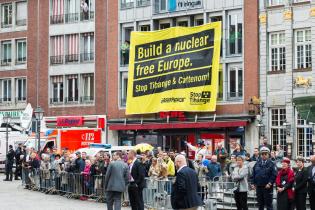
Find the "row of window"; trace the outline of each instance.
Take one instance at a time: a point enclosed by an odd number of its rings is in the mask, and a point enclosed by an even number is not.
[[[71,75],[65,75],[51,76],[50,83],[50,105],[75,104],[89,104],[94,103],[94,74],[75,74]]]
[[[25,1],[16,1],[18,2],[14,2],[1,4],[1,28],[9,28],[15,26],[23,26],[27,24],[27,2]]]
[[[94,61],[94,35],[93,31],[88,33],[76,34],[71,34],[54,36],[50,37],[50,64],[53,65],[59,64],[70,63],[89,62]]]
[[[298,69],[310,68],[312,65],[312,48],[311,29],[300,29],[295,31],[294,41],[294,45],[295,68]],[[270,33],[269,49],[270,59],[270,71],[286,71],[286,43],[285,32],[277,32],[275,33]]]
[[[136,2],[136,6],[138,7],[147,6],[151,5],[151,0],[121,0],[120,8],[123,9],[133,8],[135,6],[135,2]]]
[[[95,2],[94,0],[51,0],[50,13],[50,23],[53,24],[57,24],[72,23],[81,21],[85,21],[94,20]]]
[[[26,78],[5,78],[0,80],[0,105],[5,105],[24,102],[26,101]]]
[[[271,142],[272,143],[274,150],[276,145],[280,145],[286,152],[287,148],[287,132],[286,127],[283,122],[286,122],[286,109],[282,108],[277,108],[275,109],[271,109],[271,128],[270,126]],[[301,119],[297,115],[297,125],[296,129],[297,143],[297,155],[305,157],[310,157],[311,154],[312,156],[312,137],[313,133],[311,125],[307,124],[306,120]]]
[[[9,40],[1,41],[1,55],[0,53],[1,61],[1,66],[10,66],[14,64],[16,65],[25,64],[27,60],[27,46],[26,39],[17,39],[13,40]]]
[[[230,11],[226,17],[227,23],[221,23],[227,32],[222,39],[226,41],[226,56],[242,55],[243,47],[243,16],[241,11]],[[203,16],[198,15],[196,16],[192,16],[182,17],[178,19],[172,20],[173,19],[159,20],[154,24],[156,28],[151,29],[151,25],[144,24],[139,24],[136,30],[143,31],[160,30],[176,26],[186,27],[190,26],[203,25],[204,21]],[[122,24],[121,37],[123,41],[120,47],[121,56],[120,63],[123,66],[129,64],[129,48],[130,38],[131,32],[136,29],[133,27],[124,27]],[[209,22],[223,21],[222,16],[214,16],[209,18]],[[221,56],[222,54],[222,44],[221,46]]]
[[[283,5],[288,1],[288,3],[296,3],[307,2],[311,2],[311,0],[287,0],[287,1],[285,0],[267,0],[268,6],[276,6]]]

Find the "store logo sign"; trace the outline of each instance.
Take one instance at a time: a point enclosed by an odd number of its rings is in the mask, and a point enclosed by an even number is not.
[[[57,117],[57,126],[60,127],[69,127],[82,126],[83,124],[83,117]]]
[[[169,12],[171,12],[185,10],[195,9],[202,8],[202,0],[169,0],[169,6],[168,4],[169,10]]]
[[[186,119],[185,113],[181,111],[174,111],[170,112],[160,112],[159,115],[160,113],[160,118],[165,119],[168,117],[170,118],[177,119],[180,121],[185,121]]]

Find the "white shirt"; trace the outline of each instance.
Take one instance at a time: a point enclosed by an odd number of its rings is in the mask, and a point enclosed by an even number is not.
[[[132,182],[134,182],[134,180],[131,174],[132,168],[134,164],[137,159],[138,158],[133,158],[135,159],[131,162],[129,167],[130,179],[129,181]]]

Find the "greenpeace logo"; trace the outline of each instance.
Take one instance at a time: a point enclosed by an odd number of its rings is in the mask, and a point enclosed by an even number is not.
[[[185,100],[185,98],[180,98],[170,97],[168,98],[163,98],[161,99],[161,103],[178,103],[176,102],[180,103],[183,103]]]
[[[200,92],[190,92],[190,104],[193,105],[200,105],[210,103],[211,93],[210,91],[204,91]]]

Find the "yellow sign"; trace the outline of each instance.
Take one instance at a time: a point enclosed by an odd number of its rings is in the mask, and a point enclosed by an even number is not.
[[[215,111],[216,105],[218,86],[218,77],[220,53],[221,35],[221,22],[214,23],[193,27],[176,27],[158,31],[148,32],[131,32],[130,58],[128,80],[126,114],[143,114],[170,111],[205,112]]]

